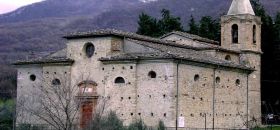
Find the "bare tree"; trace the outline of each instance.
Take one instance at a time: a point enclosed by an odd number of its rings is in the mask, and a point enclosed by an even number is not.
[[[83,96],[87,97],[90,96],[87,89],[88,89],[89,84],[93,84],[87,80],[82,80],[84,84],[81,86],[77,83],[72,84],[67,75],[66,78],[62,80],[56,79],[51,80],[53,81],[42,80],[42,85],[34,85],[34,90],[31,92],[34,98],[19,98],[18,103],[17,102],[18,107],[17,111],[24,111],[31,115],[35,117],[43,123],[41,124],[46,124],[51,127],[58,130],[73,130],[78,128],[79,119],[81,106],[89,99],[87,98],[83,98]],[[23,120],[28,120],[33,117],[27,117],[29,118],[24,117]],[[32,120],[27,122],[34,122],[34,117]]]

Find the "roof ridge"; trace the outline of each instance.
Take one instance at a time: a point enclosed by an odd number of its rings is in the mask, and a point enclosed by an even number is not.
[[[199,41],[205,43],[209,44],[210,43],[211,45],[215,45],[219,44],[219,42],[208,38],[202,37],[201,36],[189,33],[180,31],[173,31],[171,32],[166,34],[160,37],[161,38],[167,37],[168,36],[172,34],[175,34],[180,35],[184,37],[189,38],[193,40]]]

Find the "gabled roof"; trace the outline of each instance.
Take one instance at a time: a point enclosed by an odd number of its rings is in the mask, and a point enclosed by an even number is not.
[[[54,53],[51,53],[51,54],[44,57],[37,58],[25,60],[17,61],[17,62],[13,64],[16,65],[20,65],[37,64],[48,64],[65,65],[70,65],[74,63],[74,60],[72,59],[67,58],[66,53],[66,49],[61,49],[63,50],[60,50]]]
[[[129,32],[120,31],[118,30],[107,29],[105,30],[99,30],[91,32],[77,33],[65,36],[65,38],[70,39],[87,38],[107,36],[115,36],[120,37],[132,42],[151,48],[159,51],[147,54],[149,53],[127,54],[123,54],[105,57],[104,57],[99,60],[104,61],[116,61],[137,60],[146,59],[150,60],[157,59],[171,59],[184,60],[189,62],[202,63],[210,65],[241,69],[248,70],[252,69],[241,64],[236,63],[229,61],[222,60],[204,53],[204,50],[213,50],[224,51],[232,53],[236,53],[239,54],[240,52],[232,50],[228,50],[221,47],[217,45],[208,44],[212,46],[206,47],[196,47],[189,45],[184,45],[174,42],[162,39],[148,37]],[[45,57],[40,58],[31,60],[20,61],[14,64],[15,65],[40,64],[45,64],[66,65],[70,65],[74,63],[74,60],[67,58],[66,49],[61,50],[51,54]],[[177,34],[184,35],[184,37],[188,37],[192,39],[200,39],[200,41],[216,42],[211,40],[194,35],[181,32],[172,32]]]
[[[236,53],[240,53],[239,51],[231,50],[226,49],[221,47],[220,46],[211,44],[213,46],[205,47],[196,47],[189,45],[184,45],[177,43],[173,41],[166,40],[158,38],[154,38],[147,36],[140,35],[135,33],[112,29],[100,29],[102,30],[97,30],[85,32],[78,32],[72,33],[63,37],[63,38],[70,39],[89,38],[93,37],[112,36],[117,36],[119,37],[132,39],[136,40],[143,41],[160,44],[177,47],[190,49],[197,50],[218,50],[231,52]],[[189,34],[182,32],[177,31],[172,33],[180,34],[186,36],[188,36],[195,40],[202,42],[208,43],[212,43],[216,44],[219,42],[204,38],[200,37],[200,36]]]
[[[196,47],[189,45],[183,45],[172,41],[140,35],[134,33],[117,30],[111,29],[102,29],[104,30],[99,30],[88,32],[83,32],[73,33],[64,37],[64,38],[71,39],[86,38],[95,37],[110,36],[114,36],[121,37],[139,44],[144,45],[148,47],[155,48],[163,53],[161,54],[156,54],[162,56],[160,57],[164,57],[171,58],[165,53],[173,52],[173,55],[182,56],[182,55],[195,56],[197,60],[198,59],[203,59],[209,57],[205,55],[202,56],[202,51],[205,50],[213,50],[224,51],[232,53],[237,53],[237,54],[241,53],[239,51],[229,50],[221,47],[217,45],[209,44],[209,46],[205,47]],[[68,59],[66,55],[66,49],[63,49],[59,51],[51,54],[45,57],[44,57],[37,59],[21,61],[20,61],[14,64],[16,65],[35,64],[42,64],[57,63],[61,62],[65,63],[70,64],[74,62],[72,59]],[[216,41],[210,40],[199,36],[177,31],[178,32],[171,32],[173,33],[199,41],[207,42],[216,43]],[[216,59],[211,59],[214,60]]]
[[[93,37],[111,36],[116,36],[120,37],[131,38],[139,40],[149,41],[158,42],[170,43],[169,41],[163,40],[157,38],[153,38],[148,36],[140,35],[135,33],[129,32],[113,29],[99,29],[101,30],[97,30],[85,32],[77,32],[69,34],[63,37],[63,38],[70,39],[88,38]]]
[[[147,60],[166,59],[170,59],[186,61],[190,62],[206,64],[208,65],[225,67],[229,68],[233,68],[252,71],[253,69],[244,65],[232,62],[233,61],[228,61],[219,59],[215,57],[210,56],[200,51],[196,51],[191,49],[177,47],[165,45],[163,44],[159,44],[143,41],[131,39],[126,39],[135,43],[151,48],[158,50],[159,50],[159,52],[147,53],[134,53],[114,55],[100,58],[99,60],[104,62],[111,61],[118,61],[116,62],[123,61]]]
[[[227,14],[228,15],[233,15],[244,14],[248,14],[255,15],[255,14],[253,10],[252,6],[249,0],[233,0],[229,10]]]
[[[178,31],[175,31],[171,32],[162,36],[161,38],[160,36],[161,39],[171,35],[174,34],[190,39],[192,39],[192,40],[201,42],[208,43],[212,45],[215,44],[213,45],[218,45],[219,43],[220,42],[209,39],[201,37],[197,35],[191,34],[184,32]]]
[[[161,44],[165,44],[165,45],[181,47],[197,50],[205,49],[209,49],[209,48],[213,49],[218,46],[212,47],[196,47],[189,45],[185,45],[179,44],[173,41],[161,39],[159,38],[155,38],[147,36],[141,35],[135,33],[118,30],[112,29],[100,29],[102,30],[97,30],[86,32],[79,32],[73,33],[63,37],[63,38],[70,39],[88,38],[94,37],[111,36],[115,36],[125,38],[127,39],[128,38],[143,41],[144,41]],[[203,39],[202,37],[198,38],[200,36],[194,36],[198,39]],[[179,33],[181,32],[176,32]]]
[[[236,64],[232,62],[226,62],[222,60],[218,60],[212,61],[208,59],[199,59],[192,57],[186,56],[182,56],[170,54],[166,54],[150,53],[146,54],[140,53],[132,53],[128,54],[123,54],[112,56],[103,57],[99,59],[100,61],[105,62],[122,62],[129,61],[148,60],[161,60],[166,59],[184,61],[188,63],[194,62],[192,63],[198,63],[206,65],[211,65],[211,66],[228,68],[239,69],[249,71],[254,71],[254,69],[240,64]]]
[[[74,62],[74,60],[68,58],[62,57],[54,57],[50,58],[42,58],[27,60],[19,61],[13,64],[16,65],[24,65],[39,64],[49,64],[64,65],[72,65]]]

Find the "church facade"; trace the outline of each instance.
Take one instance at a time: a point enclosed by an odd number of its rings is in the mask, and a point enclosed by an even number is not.
[[[90,32],[74,33],[64,37],[67,41],[66,48],[42,58],[14,63],[18,69],[18,106],[36,106],[36,99],[40,98],[35,87],[64,87],[65,84],[78,88],[72,99],[83,99],[78,112],[76,120],[80,127],[84,126],[88,120],[92,119],[98,109],[102,107],[105,112],[115,111],[118,116],[126,125],[138,119],[142,119],[147,126],[156,126],[161,119],[166,127],[193,128],[212,128],[245,129],[253,125],[260,125],[261,121],[260,69],[261,57],[261,19],[255,15],[249,0],[233,0],[227,15],[221,17],[221,43],[194,35],[182,32],[172,32],[159,38],[154,38],[143,36],[128,32],[107,29]],[[38,124],[44,122],[28,113],[26,109],[17,108],[17,124],[23,123]],[[24,103],[19,101],[26,99]]]

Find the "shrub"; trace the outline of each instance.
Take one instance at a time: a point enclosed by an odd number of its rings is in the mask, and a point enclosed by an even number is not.
[[[31,124],[19,124],[18,128],[16,129],[21,130],[30,130],[31,128]]]
[[[91,129],[89,130],[125,130],[125,126],[124,128],[123,123],[117,116],[116,113],[112,112],[110,112],[107,116],[103,117],[99,114],[96,114],[94,119],[93,120],[90,124],[89,128]]]
[[[147,127],[142,120],[138,120],[134,122],[128,126],[128,130],[148,130]]]
[[[12,127],[13,120],[14,110],[15,105],[13,100],[9,100],[3,101],[0,100],[0,126],[2,130],[4,128],[2,127],[11,129]]]
[[[159,120],[161,121],[159,121],[158,130],[165,130],[165,126],[163,121]]]
[[[85,130],[148,130],[148,128],[143,121],[144,120],[136,120],[136,121],[132,123],[128,126],[127,127],[123,125],[123,121],[121,121],[118,117],[115,112],[110,112],[109,114],[103,117],[102,118],[101,114],[96,114],[94,119],[90,122],[88,128]],[[165,130],[165,127],[163,121],[160,121],[157,127],[157,130]],[[155,128],[154,130],[156,130]]]

